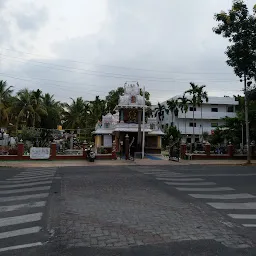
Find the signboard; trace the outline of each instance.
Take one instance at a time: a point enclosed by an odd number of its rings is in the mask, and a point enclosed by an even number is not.
[[[31,147],[30,150],[30,159],[49,159],[50,157],[50,148],[42,147]]]
[[[104,143],[103,142],[104,147],[112,147],[112,135],[104,135],[104,139],[103,141]]]

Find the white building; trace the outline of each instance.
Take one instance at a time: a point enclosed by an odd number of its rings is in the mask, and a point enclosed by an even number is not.
[[[232,97],[224,97],[207,97],[209,98],[208,102],[203,102],[202,107],[202,120],[201,117],[201,107],[195,107],[194,114],[194,126],[195,142],[199,141],[201,136],[203,132],[207,132],[210,135],[214,129],[219,126],[224,125],[222,118],[227,117],[236,117],[235,107],[239,103]],[[178,128],[183,136],[187,138],[187,142],[190,143],[193,136],[193,106],[190,104],[188,104],[188,110],[186,114],[182,113],[180,109],[177,117],[174,116],[173,119],[174,126]],[[162,124],[162,129],[166,128],[170,126],[172,121],[172,114],[169,110],[169,114],[165,113],[163,121],[158,123]],[[168,100],[180,98],[182,96],[176,96]],[[167,109],[167,101],[160,104],[164,104]]]

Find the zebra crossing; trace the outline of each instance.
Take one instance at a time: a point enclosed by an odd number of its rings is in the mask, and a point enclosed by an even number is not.
[[[11,252],[15,250],[42,246],[47,239],[45,234],[42,234],[42,220],[44,208],[46,205],[53,180],[56,173],[56,168],[29,168],[31,169],[26,169],[13,177],[9,178],[4,181],[0,181],[0,254],[4,252]]]
[[[220,186],[214,182],[207,180],[207,178],[216,177],[244,177],[255,176],[255,173],[221,173],[213,174],[205,173],[207,174],[200,173],[200,174],[172,172],[164,169],[148,169],[142,168],[138,171],[146,175],[152,175],[158,180],[163,182],[167,185],[172,187],[181,192],[185,192],[191,197],[195,199],[199,199],[214,209],[222,211],[228,216],[244,227],[249,228],[256,228],[256,195],[244,192],[242,193],[237,192],[235,188]]]

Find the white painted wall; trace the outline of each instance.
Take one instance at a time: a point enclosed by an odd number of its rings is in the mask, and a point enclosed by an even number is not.
[[[235,109],[235,105],[238,105],[238,102],[234,98],[224,97],[209,97],[208,103],[204,102],[202,106],[202,122],[201,119],[201,107],[196,107],[196,111],[194,113],[194,117],[196,125],[194,130],[196,135],[202,135],[202,125],[203,127],[203,131],[209,133],[216,128],[211,126],[212,123],[218,123],[219,126],[224,124],[223,120],[220,120],[226,116],[231,117],[236,117]],[[186,134],[185,131],[185,114],[180,111],[178,117],[174,117],[173,121],[175,126],[180,130],[183,135],[193,134],[193,128],[188,125],[193,122],[193,111],[188,110],[186,114]],[[172,117],[171,113],[165,114],[164,119],[162,123],[165,127],[167,125],[169,126],[171,125]],[[227,112],[227,106],[233,106],[235,112]],[[218,112],[212,112],[212,108],[218,108]],[[166,101],[160,104],[166,104]],[[187,106],[191,108],[191,105]]]

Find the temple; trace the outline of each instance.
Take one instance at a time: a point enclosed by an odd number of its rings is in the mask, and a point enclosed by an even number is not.
[[[161,154],[161,139],[164,134],[158,127],[157,119],[152,117],[145,117],[145,127],[143,127],[143,107],[144,101],[143,96],[140,95],[141,90],[138,84],[126,84],[124,87],[124,95],[120,96],[118,105],[114,109],[116,113],[114,114],[109,113],[102,117],[102,121],[97,123],[94,131],[95,137],[95,146],[97,150],[97,153],[110,153],[114,142],[115,142],[116,150],[122,156],[128,142],[128,136],[129,138],[129,147],[135,152],[141,152],[143,143],[142,142],[142,131],[145,130],[145,153],[150,153]]]

